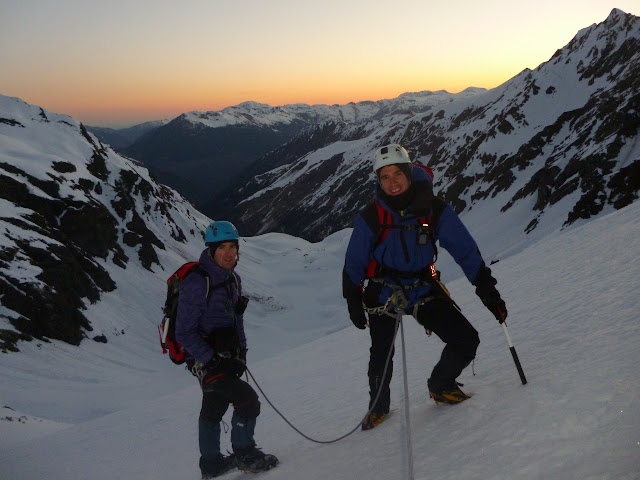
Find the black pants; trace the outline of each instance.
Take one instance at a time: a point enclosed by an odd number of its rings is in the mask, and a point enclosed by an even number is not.
[[[450,386],[475,357],[476,351],[480,342],[478,333],[465,317],[447,299],[435,298],[418,309],[416,321],[437,335],[445,344],[440,360],[434,367],[430,377],[430,383],[436,388],[445,388]],[[379,389],[383,388],[374,411],[380,413],[388,412],[390,403],[390,392],[389,385],[392,377],[393,361],[391,357],[386,376],[382,377],[386,360],[390,350],[394,348],[393,342],[396,320],[388,315],[369,315],[371,342],[369,367],[368,371],[370,388],[370,409]]]
[[[370,393],[369,409],[371,409],[379,390],[380,392],[379,398],[372,411],[379,414],[388,413],[390,405],[390,389],[389,387],[393,371],[393,356],[395,352],[393,343],[396,323],[395,319],[387,315],[369,315],[369,321],[371,341],[369,365],[368,370]],[[387,369],[386,374],[383,378],[385,364],[390,352],[393,348]]]
[[[249,419],[256,418],[260,412],[260,404],[257,393],[248,383],[239,378],[230,376],[226,376],[215,382],[213,391],[203,393],[202,405],[200,415],[204,419],[217,422],[221,421],[231,403],[234,408],[234,412],[244,418]]]
[[[230,404],[234,407],[231,423],[231,441],[234,452],[238,450],[247,450],[255,447],[254,434],[256,419],[260,412],[260,403],[257,394],[247,382],[233,376],[225,376],[211,384],[214,390],[203,392],[202,405],[198,422],[199,428],[200,467],[204,476],[216,470],[221,455],[220,448],[220,423]]]

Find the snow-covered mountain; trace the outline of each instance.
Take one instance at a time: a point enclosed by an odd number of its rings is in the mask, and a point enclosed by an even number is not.
[[[127,333],[127,318],[91,320],[85,314],[88,307],[119,287],[118,279],[135,274],[144,279],[153,271],[162,271],[185,245],[202,243],[202,227],[208,221],[176,192],[153,181],[147,169],[105,147],[78,122],[69,116],[52,113],[15,98],[0,96],[0,280],[0,350],[16,350],[18,341],[28,339],[58,339],[76,345],[88,337],[103,343],[110,337]]]
[[[226,108],[220,111],[200,112],[190,112],[183,115],[185,119],[198,126],[202,125],[212,128],[219,128],[229,126],[254,126],[279,128],[285,125],[299,124],[308,125],[313,125],[331,122],[361,123],[397,113],[422,112],[430,110],[436,106],[458,99],[472,97],[487,90],[485,89],[470,87],[457,94],[452,94],[445,91],[434,92],[428,91],[401,94],[398,98],[372,101],[351,102],[345,105],[323,105],[292,104],[276,107],[250,101]]]
[[[457,94],[451,94],[443,91],[431,92],[406,93],[394,99],[353,103],[342,105],[316,105],[296,104],[274,107],[254,102],[246,102],[217,111],[184,113],[166,124],[147,132],[128,147],[121,149],[125,154],[143,162],[160,181],[177,189],[203,212],[212,216],[218,211],[215,205],[210,205],[209,201],[239,175],[249,168],[261,156],[285,143],[305,129],[318,125],[334,122],[356,124],[373,120],[397,113],[424,112],[457,98],[467,98],[481,93],[485,89],[471,88]],[[101,131],[95,131],[101,139],[108,142],[109,138],[101,136]]]
[[[363,122],[336,122],[314,126],[285,145],[267,154],[208,206],[210,212],[216,205],[221,215],[234,219],[249,235],[276,230],[316,241],[352,224],[353,218],[369,199],[373,189],[371,157],[377,147],[392,142],[403,143],[415,160],[430,165],[435,172],[435,189],[468,218],[507,217],[517,220],[516,240],[526,234],[544,235],[551,230],[622,207],[637,199],[640,186],[640,18],[614,9],[605,21],[581,30],[569,43],[533,71],[527,69],[497,88],[462,98],[452,98],[425,112],[395,110]],[[563,215],[549,215],[559,210]]]

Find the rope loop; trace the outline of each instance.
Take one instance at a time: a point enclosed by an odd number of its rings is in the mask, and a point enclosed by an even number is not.
[[[380,385],[375,398],[366,414],[354,428],[345,434],[330,440],[321,440],[313,438],[307,435],[299,429],[280,412],[267,396],[258,383],[248,367],[246,371],[247,376],[250,377],[265,400],[271,407],[290,427],[304,438],[312,442],[320,444],[328,444],[335,443],[353,434],[363,423],[367,417],[371,414],[377,403],[381,394],[383,382]],[[396,316],[396,321],[393,340],[386,359],[385,366],[383,371],[382,378],[385,378],[387,373],[394,349],[395,342],[401,321],[402,315],[399,310]]]

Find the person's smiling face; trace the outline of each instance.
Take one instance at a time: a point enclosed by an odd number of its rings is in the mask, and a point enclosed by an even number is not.
[[[226,270],[230,270],[235,267],[236,264],[238,248],[234,242],[228,241],[230,242],[225,242],[216,248],[214,255],[214,259],[215,263]]]
[[[379,179],[382,190],[389,196],[397,196],[407,191],[410,185],[409,180],[402,170],[396,165],[388,165],[381,168],[379,174]]]

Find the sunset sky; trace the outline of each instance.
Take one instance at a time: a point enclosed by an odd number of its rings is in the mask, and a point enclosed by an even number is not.
[[[2,0],[0,7],[0,94],[17,97],[55,112],[69,114],[88,125],[120,127],[157,119],[170,118],[191,110],[216,110],[250,100],[275,106],[293,103],[336,104],[396,97],[405,92],[442,89],[455,93],[470,86],[494,88],[526,68],[535,68],[568,43],[580,29],[604,21],[614,7],[640,17],[640,0],[540,0],[534,3],[508,0],[394,0],[325,0],[319,3],[302,0],[109,0]]]

